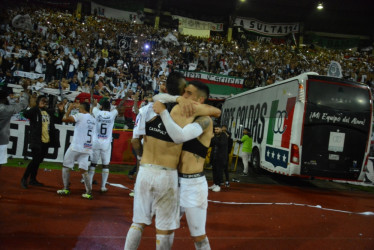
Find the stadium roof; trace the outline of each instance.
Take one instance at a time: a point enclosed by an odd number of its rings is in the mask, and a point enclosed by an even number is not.
[[[235,0],[238,1],[237,16],[256,18],[257,19],[266,22],[274,22],[278,23],[287,22],[301,22],[304,27],[304,31],[313,31],[343,34],[357,35],[374,37],[374,30],[371,25],[374,12],[374,1],[370,0],[266,0],[246,0],[243,4],[239,0]],[[233,0],[161,0],[162,4],[162,10],[168,11],[174,14],[202,19],[209,21],[215,21],[228,22],[228,16],[233,14],[235,9]],[[157,8],[157,0],[144,0],[144,7],[155,9]],[[316,9],[318,2],[323,2],[324,8],[321,12]]]

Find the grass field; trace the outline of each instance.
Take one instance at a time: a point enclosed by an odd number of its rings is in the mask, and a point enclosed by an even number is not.
[[[8,158],[8,163],[3,165],[4,166],[13,166],[22,167],[26,168],[29,163],[32,159],[26,159],[28,160],[22,159],[12,158]],[[131,171],[132,167],[133,166],[125,165],[110,165],[110,170],[112,173],[121,174],[127,175],[130,169]],[[62,166],[62,163],[52,162],[44,162],[40,164],[39,170],[45,170],[56,169],[61,170]],[[96,172],[99,173],[101,172],[101,167],[99,164],[97,168],[96,167]],[[78,168],[77,163],[74,168],[74,170],[78,170]]]

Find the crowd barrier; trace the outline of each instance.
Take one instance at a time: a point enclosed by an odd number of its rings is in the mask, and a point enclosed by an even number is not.
[[[18,158],[31,157],[31,152],[28,141],[28,134],[30,129],[28,121],[12,121],[10,125],[10,140],[8,146],[8,155],[10,155],[14,158]],[[132,152],[131,142],[132,134],[132,130],[113,130],[112,152],[110,164],[116,164],[135,165],[136,160]],[[70,125],[55,125],[59,134],[60,142],[60,148],[50,148],[45,158],[45,161],[56,162],[60,162],[62,163],[64,155],[72,140],[74,132],[74,126]]]

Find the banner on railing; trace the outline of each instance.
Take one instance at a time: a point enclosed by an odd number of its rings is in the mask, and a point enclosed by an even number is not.
[[[186,71],[180,70],[181,73],[183,73],[187,81],[197,80],[208,84],[224,85],[237,88],[242,88],[244,83],[244,78],[228,76],[226,75],[215,74],[203,72],[198,72]]]
[[[285,36],[291,33],[298,33],[299,31],[299,23],[267,23],[251,18],[236,17],[234,26],[239,26],[246,30],[264,35],[271,36]]]
[[[216,23],[198,20],[190,18],[180,16],[176,15],[172,15],[173,20],[174,19],[178,19],[179,21],[179,28],[185,29],[183,28],[185,28],[197,30],[202,30],[219,31],[223,31],[223,23]]]
[[[41,74],[30,72],[20,71],[16,70],[18,71],[14,71],[13,76],[20,77],[22,77],[32,79],[34,80],[40,78],[41,76],[44,80],[45,77],[45,74]]]
[[[12,155],[15,158],[31,157],[31,151],[29,147],[28,136],[30,130],[28,121],[12,121],[10,125],[10,140],[8,146],[8,155]],[[132,131],[122,130],[113,130],[112,154],[111,159],[111,164],[118,164],[135,165],[136,160],[132,152],[131,143]],[[56,162],[63,162],[63,157],[71,142],[74,134],[74,126],[68,125],[56,125],[60,140],[60,148],[49,148],[48,153],[45,158],[45,161]]]
[[[117,19],[123,21],[133,22],[139,24],[143,24],[142,18],[143,14],[142,13],[132,12],[116,9],[112,8],[93,2],[91,2],[91,14],[95,13],[99,16],[107,18],[112,18]]]

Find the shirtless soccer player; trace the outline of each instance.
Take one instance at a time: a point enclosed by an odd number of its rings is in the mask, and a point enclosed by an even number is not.
[[[178,177],[177,168],[182,148],[182,144],[175,144],[166,131],[161,119],[152,109],[153,105],[152,103],[143,108],[139,113],[133,133],[133,146],[139,155],[139,147],[138,149],[140,135],[144,135],[143,153],[135,185],[134,208],[133,223],[130,228],[126,238],[125,249],[136,249],[139,245],[144,227],[151,224],[153,215],[155,215],[156,229],[156,249],[171,249],[174,236],[174,230],[179,227],[179,221],[180,211],[178,191]],[[169,76],[166,83],[167,93],[174,95],[182,95],[186,82],[181,74],[177,72],[173,72]],[[176,123],[182,127],[193,121],[194,117],[186,118],[181,115],[181,107],[177,104],[173,109],[178,115],[173,118]],[[221,113],[219,109],[208,106],[202,114],[207,115],[215,113]],[[196,113],[202,112],[199,107]]]
[[[189,124],[182,129],[174,122],[164,104],[156,101],[153,107],[154,111],[160,115],[168,133],[175,143],[183,143],[182,152],[178,168],[179,175],[181,215],[186,214],[186,218],[189,226],[190,233],[194,240],[196,249],[203,250],[210,250],[210,245],[205,230],[208,203],[207,199],[208,195],[208,186],[203,169],[210,142],[213,135],[213,124],[212,119],[208,116],[202,116],[197,118],[194,122],[195,127],[192,131]],[[207,85],[197,81],[191,81],[188,85],[183,96],[184,97],[203,104],[209,95],[209,89]]]

